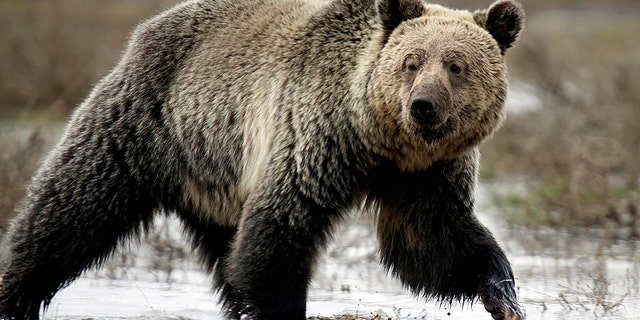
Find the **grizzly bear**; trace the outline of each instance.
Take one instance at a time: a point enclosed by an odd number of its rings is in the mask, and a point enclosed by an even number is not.
[[[88,268],[101,265],[118,244],[144,233],[156,213],[174,212],[181,220],[206,269],[214,274],[214,284],[229,319],[303,319],[313,266],[336,225],[350,209],[367,208],[376,212],[382,264],[417,295],[447,302],[480,300],[495,319],[522,319],[510,263],[493,237],[474,216],[474,189],[478,172],[478,145],[499,127],[504,117],[506,89],[504,56],[522,30],[524,12],[518,3],[503,0],[477,12],[453,10],[415,0],[334,0],[330,2],[310,0],[195,0],[184,2],[137,27],[118,65],[96,87],[74,113],[63,136],[35,174],[6,238],[0,293],[0,319],[37,319],[56,293]]]

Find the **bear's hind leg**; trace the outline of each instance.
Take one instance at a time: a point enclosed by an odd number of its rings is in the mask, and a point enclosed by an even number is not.
[[[149,195],[133,181],[128,170],[116,161],[111,161],[111,154],[87,154],[86,150],[69,148],[57,151],[34,178],[22,208],[13,222],[4,244],[8,249],[0,279],[0,319],[38,319],[41,306],[47,307],[55,293],[79,276],[86,268],[98,265],[106,259],[119,242],[141,231],[140,226],[148,224],[152,217],[153,209]],[[95,171],[95,166],[103,166],[100,172]]]

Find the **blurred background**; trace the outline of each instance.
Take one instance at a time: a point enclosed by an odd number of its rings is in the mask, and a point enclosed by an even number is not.
[[[615,314],[620,307],[640,304],[638,297],[640,220],[640,62],[640,2],[616,0],[522,0],[527,16],[525,29],[516,45],[507,55],[511,88],[508,118],[502,129],[482,147],[483,155],[481,177],[483,211],[502,231],[497,233],[517,244],[506,244],[507,250],[515,255],[531,256],[576,257],[568,266],[594,264],[579,277],[568,275],[568,291],[558,287],[552,294],[531,295],[528,302],[540,307],[555,303],[568,310],[583,309]],[[44,154],[58,138],[70,113],[89,92],[94,84],[114,66],[123,50],[130,31],[139,22],[178,2],[174,0],[0,0],[0,236],[7,226],[16,205],[23,196],[25,185]],[[147,236],[153,244],[166,243],[171,249],[171,259],[183,257],[185,252],[162,227]],[[488,7],[490,1],[442,0],[437,3],[456,8],[476,9]],[[624,261],[628,267],[612,273],[606,261]],[[521,275],[533,276],[529,262],[523,262]],[[617,276],[624,278],[613,288]],[[168,250],[159,246],[159,254]],[[114,268],[127,265],[119,262]]]

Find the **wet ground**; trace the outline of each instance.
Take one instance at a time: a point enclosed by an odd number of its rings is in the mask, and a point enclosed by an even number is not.
[[[505,227],[485,203],[487,188],[483,187],[479,192],[481,220],[491,228],[507,252],[514,267],[520,299],[529,319],[640,319],[640,242],[609,239],[602,239],[601,230],[578,229],[561,231],[548,229],[532,230]],[[220,319],[220,309],[216,303],[217,297],[210,293],[210,280],[191,260],[179,258],[190,253],[184,249],[174,222],[158,221],[153,243],[165,242],[165,248],[144,243],[140,246],[132,245],[127,251],[136,252],[135,258],[119,254],[102,269],[88,273],[56,296],[44,319]],[[366,319],[376,319],[375,314],[385,314],[394,319],[491,319],[480,304],[461,306],[441,305],[432,301],[422,301],[413,297],[379,267],[375,238],[365,217],[356,217],[343,226],[317,269],[309,296],[308,316],[356,315]],[[607,242],[605,246],[600,248],[601,241]]]

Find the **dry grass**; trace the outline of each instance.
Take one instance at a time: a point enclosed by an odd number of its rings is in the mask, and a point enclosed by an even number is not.
[[[62,114],[68,113],[88,92],[93,84],[112,68],[122,51],[128,35],[133,26],[143,20],[178,0],[146,1],[123,0],[105,1],[71,0],[51,1],[27,0],[15,1],[0,1],[0,75],[0,114],[5,117],[39,109],[53,109]]]
[[[628,271],[627,278],[624,284],[614,283],[608,278],[606,270],[606,258],[602,257],[593,263],[586,263],[576,268],[588,270],[581,270],[580,275],[589,275],[584,279],[572,279],[568,276],[571,283],[563,288],[558,295],[557,301],[564,309],[569,310],[590,311],[596,316],[601,315],[614,314],[624,307],[638,280],[637,275]]]
[[[373,312],[369,314],[349,314],[335,315],[331,317],[326,317],[316,316],[308,317],[307,320],[390,320],[399,319],[396,317],[392,317],[381,311],[376,311],[378,312]]]

